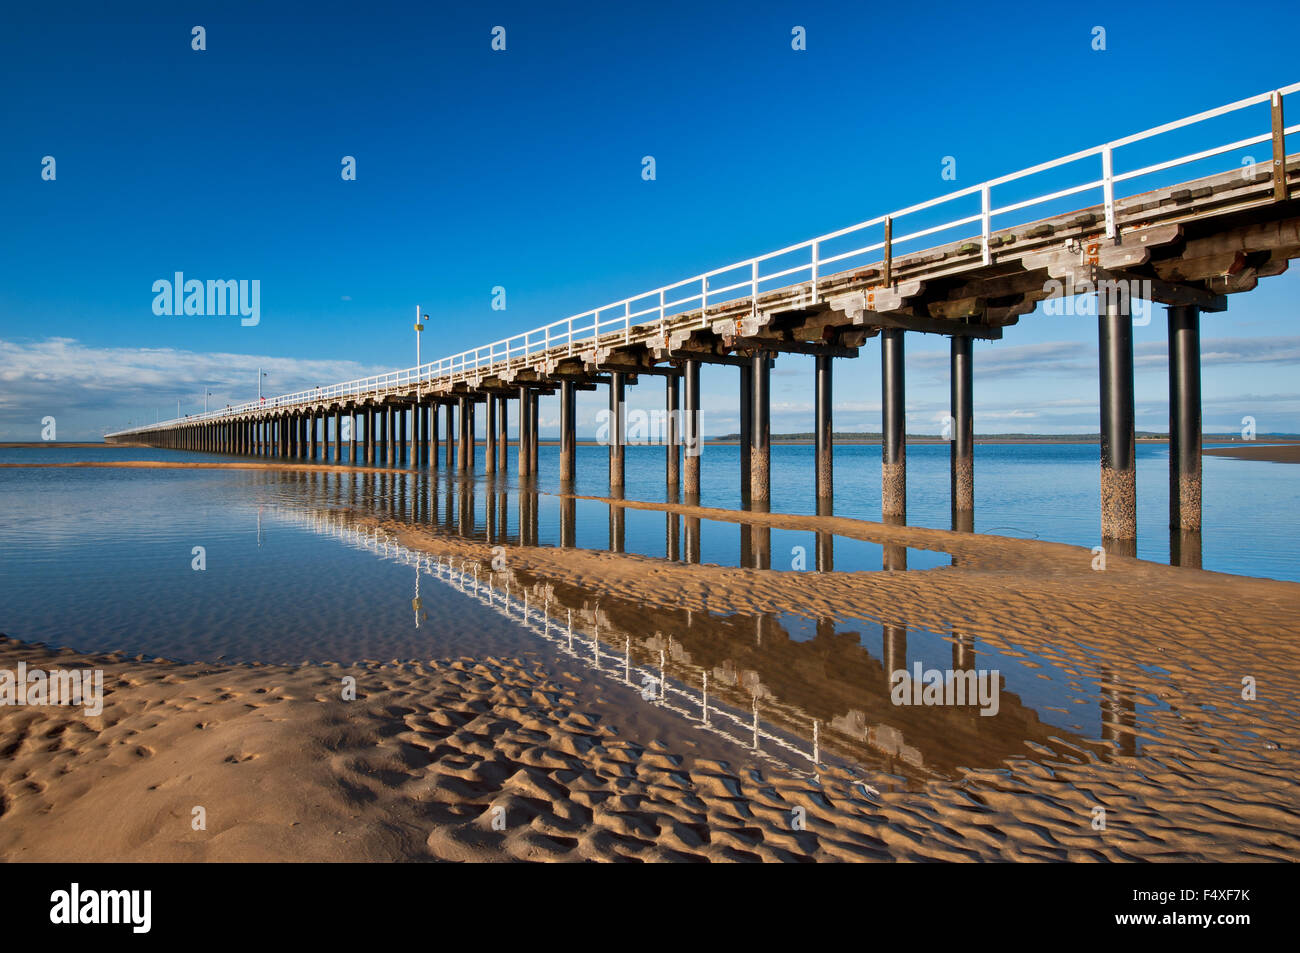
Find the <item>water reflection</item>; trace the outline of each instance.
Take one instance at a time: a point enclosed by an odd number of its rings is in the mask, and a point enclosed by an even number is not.
[[[763,570],[810,569],[820,572],[934,568],[951,564],[953,558],[945,552],[888,545],[811,530],[795,530],[745,522],[730,522],[609,501],[605,502],[539,492],[533,484],[513,485],[497,479],[465,477],[414,469],[395,473],[332,473],[317,471],[294,471],[278,475],[286,487],[332,487],[333,504],[367,508],[398,521],[427,525],[455,535],[500,544],[598,549],[618,554],[629,553],[694,564],[706,563]],[[815,554],[809,566],[808,549]]]
[[[939,634],[898,620],[815,619],[770,614],[722,615],[639,604],[532,574],[466,560],[455,562],[457,578],[469,591],[515,611],[520,619],[564,647],[577,639],[575,654],[596,659],[602,671],[628,666],[669,686],[667,696],[688,720],[701,720],[712,704],[716,722],[751,738],[757,717],[760,746],[788,756],[795,751],[810,767],[816,745],[819,757],[887,772],[907,785],[938,777],[957,778],[964,768],[996,765],[1015,758],[1077,757],[1080,748],[1101,759],[1136,755],[1134,694],[1116,687],[1107,672],[1097,678],[1105,688],[1089,694],[1094,718],[1079,716],[1081,690],[1064,678],[1042,679],[1048,661],[1001,654],[960,629]],[[959,672],[991,671],[999,687],[997,714],[981,715],[978,704],[898,706],[891,697],[891,675],[919,664]],[[310,492],[296,500],[287,498],[278,511],[311,521],[336,535],[341,528],[364,536],[367,511],[318,506]],[[537,492],[516,494],[521,528],[511,538],[489,517],[478,530],[458,518],[450,528],[438,523],[431,505],[429,525],[476,534],[477,539],[511,541],[536,537]],[[473,498],[463,486],[412,475],[410,485],[436,499],[439,488],[459,500]],[[574,539],[576,500],[560,500],[562,539]],[[665,550],[672,553],[673,526],[684,520],[668,513]],[[699,532],[686,517],[686,559]],[[1061,725],[1061,710],[1082,721]],[[433,558],[436,575],[446,570],[445,560]],[[502,512],[500,498],[484,514]],[[1036,697],[1031,704],[1022,693],[1027,687]],[[386,554],[397,544],[383,539]]]
[[[1183,530],[1173,527],[1170,531],[1170,565],[1198,569],[1202,569],[1202,537],[1200,532]]]

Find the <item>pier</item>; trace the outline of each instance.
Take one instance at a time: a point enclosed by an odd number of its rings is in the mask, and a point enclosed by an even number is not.
[[[508,473],[511,425],[519,480],[537,478],[539,400],[558,398],[560,429],[559,479],[568,485],[575,473],[576,391],[606,388],[609,400],[609,495],[624,495],[626,389],[662,379],[667,417],[665,483],[689,503],[699,497],[701,458],[699,373],[705,363],[736,368],[741,438],[739,485],[747,505],[764,510],[770,499],[770,374],[776,360],[793,353],[815,357],[816,505],[824,513],[833,497],[833,380],[836,359],[856,359],[878,338],[882,400],[881,519],[905,522],[907,506],[905,343],[909,334],[941,334],[951,341],[951,497],[953,529],[974,527],[973,339],[995,340],[1047,298],[1096,294],[1100,420],[1100,531],[1105,547],[1132,554],[1137,534],[1132,305],[1138,297],[1167,307],[1170,417],[1170,530],[1180,540],[1174,560],[1198,565],[1201,504],[1200,326],[1202,315],[1225,312],[1230,296],[1250,291],[1300,256],[1300,156],[1287,153],[1285,102],[1300,90],[1295,83],[1109,142],[599,307],[417,367],[112,433],[106,439],[168,448],[294,459],[474,471],[477,408],[486,420],[484,465],[490,477]],[[1116,172],[1131,147],[1189,127],[1238,112],[1250,117],[1254,135]],[[1140,180],[1217,158],[1226,156],[1230,170],[1133,192]],[[1053,188],[1035,199],[1002,200],[1009,190],[1020,196],[1035,177],[1051,178]],[[1233,165],[1245,149],[1268,158],[1246,168]],[[439,417],[445,422],[444,451],[439,448]],[[1066,167],[1078,182],[1061,187]],[[1061,213],[1060,205],[1093,202]]]

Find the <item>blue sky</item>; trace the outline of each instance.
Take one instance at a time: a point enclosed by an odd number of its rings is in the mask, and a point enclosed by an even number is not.
[[[760,4],[548,5],[316,4],[310,12],[270,3],[130,4],[109,14],[102,3],[8,6],[0,17],[0,74],[6,147],[0,153],[0,440],[39,439],[41,417],[55,415],[61,439],[86,439],[126,424],[201,408],[205,389],[217,404],[255,397],[259,365],[276,393],[414,364],[413,306],[431,314],[422,356],[448,354],[1125,134],[1297,80],[1294,4],[1235,18],[1212,4],[970,5]],[[976,350],[977,431],[1096,431],[1095,320],[1036,314]],[[1273,278],[1204,320],[1206,429],[1237,429],[1249,414],[1263,433],[1300,431],[1295,274]],[[180,271],[188,277],[260,280],[261,323],[244,328],[237,318],[154,315],[152,283]],[[909,335],[909,430],[937,432],[947,402],[946,340]],[[837,383],[837,430],[879,429],[879,350],[870,341],[856,364],[842,364]],[[1166,428],[1163,312],[1136,331],[1138,428]],[[775,431],[811,429],[811,362],[782,357],[773,384]],[[705,372],[706,433],[735,429],[735,371]],[[630,391],[633,405],[660,406],[663,388],[653,381]],[[590,432],[604,393],[582,395],[579,427]],[[506,288],[507,310],[490,310],[492,287]],[[956,158],[957,181],[940,179],[943,156]],[[506,52],[489,48],[495,25],[506,27]],[[341,179],[342,156],[356,157],[356,181]],[[806,28],[807,50],[791,50],[792,27]],[[191,49],[192,26],[206,28],[206,51]],[[656,180],[642,180],[642,156],[655,156]],[[43,156],[56,159],[56,180],[41,179]],[[1092,50],[1094,26],[1106,28],[1106,50]],[[553,428],[557,410],[546,403],[542,421]]]

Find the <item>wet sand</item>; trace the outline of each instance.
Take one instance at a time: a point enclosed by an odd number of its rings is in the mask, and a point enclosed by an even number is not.
[[[1206,448],[1202,452],[1207,455],[1220,456],[1237,459],[1262,461],[1280,463],[1300,463],[1300,443],[1272,445],[1259,445],[1243,444],[1238,446]]]
[[[1095,689],[1103,701],[1103,745],[1075,744],[1065,733],[989,765],[975,751],[957,777],[903,786],[894,774],[825,766],[818,777],[754,763],[739,746],[715,745],[613,691],[594,696],[578,665],[511,659],[388,661],[346,666],[219,666],[55,653],[10,641],[0,642],[0,668],[102,666],[110,694],[101,719],[60,708],[0,708],[0,858],[38,860],[471,859],[942,860],[1294,860],[1300,850],[1300,660],[1300,585],[1108,557],[1105,571],[1093,571],[1093,553],[1080,547],[858,521],[623,502],[627,506],[698,517],[822,531],[954,554],[953,567],[911,572],[814,573],[733,569],[582,550],[506,546],[509,572],[656,610],[848,616],[973,635],[1008,654],[1051,664]],[[364,512],[353,518],[421,551],[491,567],[492,545]],[[847,710],[838,717],[842,732],[865,743],[873,726]],[[341,678],[357,677],[358,701],[340,700]],[[208,831],[189,828],[195,805],[207,808]],[[1242,699],[1243,678],[1258,681],[1258,699]],[[494,807],[505,807],[506,830],[493,830]]]

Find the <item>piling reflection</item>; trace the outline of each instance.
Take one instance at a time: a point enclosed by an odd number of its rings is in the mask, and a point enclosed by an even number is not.
[[[685,561],[689,564],[701,564],[701,520],[697,517],[688,516],[684,518],[685,526]],[[699,496],[686,495],[686,502],[687,506],[699,506]]]
[[[974,510],[959,510],[954,508],[951,513],[951,525],[953,530],[959,532],[974,533]]]
[[[1170,565],[1187,568],[1202,569],[1202,537],[1200,532],[1183,530],[1174,527],[1170,532]]]
[[[560,532],[560,544],[562,548],[571,549],[576,547],[576,499],[571,496],[561,497],[560,508],[561,513]]]
[[[608,550],[613,553],[620,554],[626,552],[626,512],[624,507],[616,504],[609,504],[608,509],[608,525],[609,529]]]
[[[771,568],[771,527],[762,523],[752,525],[752,536],[751,540],[752,552],[751,564],[755,569],[766,570]],[[750,506],[754,512],[769,512],[769,506],[767,501],[756,501]]]
[[[825,573],[834,571],[834,534],[818,531],[816,535],[815,552],[815,567],[817,571]],[[822,497],[817,500],[817,516],[833,516],[833,500]]]
[[[1138,755],[1138,740],[1134,729],[1137,723],[1136,704],[1136,695],[1132,688],[1118,682],[1111,670],[1103,669],[1101,674],[1100,697],[1101,730],[1102,738],[1113,743],[1117,751],[1123,756],[1132,757]]]
[[[977,704],[900,705],[891,696],[891,677],[926,658],[926,665],[963,673],[1008,667],[1009,659],[982,655],[973,636],[962,630],[935,634],[897,620],[807,620],[764,613],[725,616],[637,603],[508,568],[496,572],[487,561],[466,560],[456,562],[472,590],[499,602],[506,592],[528,606],[528,617],[550,638],[572,626],[573,638],[587,640],[586,656],[598,659],[603,670],[633,665],[667,679],[684,718],[699,721],[708,710],[730,711],[733,729],[743,721],[745,740],[757,729],[762,749],[797,754],[810,767],[814,756],[885,771],[909,785],[938,777],[960,777],[961,768],[996,765],[1011,759],[1075,756],[1082,747],[1101,759],[1136,755],[1134,696],[1105,673],[1097,703],[1103,729],[1095,739],[1044,721],[1037,708],[1001,682],[996,714],[982,715]],[[385,512],[392,503],[381,492],[377,507],[340,507],[382,481],[372,478],[358,485],[356,477],[329,475],[325,484],[307,483],[297,489],[301,498],[273,509],[294,511],[323,531],[377,532],[376,527],[361,528],[370,515]],[[449,520],[458,536],[471,509],[458,501],[474,497],[464,484],[414,476],[388,490],[428,501],[415,523],[435,530]],[[519,492],[519,539],[536,537],[537,492]],[[699,521],[686,518],[685,558],[698,557]],[[478,538],[505,541],[504,524],[488,518]],[[563,538],[574,539],[575,508],[560,505]],[[504,514],[504,496],[487,492],[496,501],[484,511]],[[411,607],[421,622],[427,619],[418,589]],[[1067,697],[1053,700],[1053,709],[1065,708]],[[671,520],[666,548],[671,553],[673,532]],[[936,657],[934,645],[951,645]],[[447,501],[439,520],[438,499]],[[1027,669],[1026,681],[1038,678]]]
[[[1136,557],[1137,553],[1137,546],[1135,538],[1102,537],[1102,544],[1106,552],[1111,555],[1119,556]]]
[[[907,569],[907,548],[902,545],[890,543],[883,544],[882,569],[888,571],[903,571]],[[886,525],[897,526],[906,526],[905,515],[887,515],[882,518]]]

